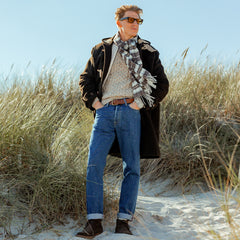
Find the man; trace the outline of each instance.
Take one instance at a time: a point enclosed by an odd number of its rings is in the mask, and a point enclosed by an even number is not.
[[[78,233],[77,236],[85,238],[91,238],[103,232],[102,224],[103,214],[103,175],[108,153],[116,155],[120,153],[123,161],[123,171],[124,177],[122,182],[118,213],[115,231],[117,233],[132,234],[129,228],[128,221],[132,220],[135,210],[138,192],[140,173],[140,157],[145,158],[154,158],[159,157],[159,103],[167,94],[169,84],[160,61],[158,51],[152,47],[148,41],[141,39],[138,35],[139,26],[143,21],[140,17],[143,11],[139,7],[132,5],[124,5],[117,9],[115,15],[116,23],[119,29],[118,33],[111,38],[103,39],[101,43],[95,46],[92,50],[92,55],[88,62],[84,71],[80,76],[80,87],[82,95],[82,99],[87,107],[95,112],[95,119],[90,140],[88,161],[86,190],[87,200],[87,223],[83,231]]]

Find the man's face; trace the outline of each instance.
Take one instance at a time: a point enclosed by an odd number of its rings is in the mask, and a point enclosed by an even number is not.
[[[129,23],[127,19],[119,21],[117,21],[117,24],[120,29],[120,35],[123,41],[127,40],[137,35],[139,28],[139,23],[138,25],[136,21],[132,22],[134,23]],[[126,11],[123,17],[132,17],[138,19],[140,19],[139,15],[136,12],[132,11]]]

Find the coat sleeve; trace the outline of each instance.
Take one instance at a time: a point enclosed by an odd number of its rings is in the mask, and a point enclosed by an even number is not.
[[[95,47],[94,47],[91,52],[91,56],[87,63],[85,68],[83,72],[81,73],[80,78],[79,84],[81,93],[82,99],[88,109],[94,110],[94,107],[93,109],[92,105],[94,101],[97,96],[97,77],[95,63]]]
[[[152,96],[155,98],[154,105],[158,105],[158,103],[162,101],[167,94],[169,89],[169,82],[166,75],[164,71],[164,69],[159,58],[159,52],[157,51],[155,51],[155,53],[152,70],[152,74],[155,78],[157,80],[156,89],[152,89]]]

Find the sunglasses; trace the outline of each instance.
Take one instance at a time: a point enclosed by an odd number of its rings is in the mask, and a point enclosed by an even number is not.
[[[129,23],[134,23],[135,19],[137,23],[138,24],[142,24],[143,23],[143,19],[138,19],[131,17],[124,17],[120,19],[120,21],[125,20],[127,19]]]

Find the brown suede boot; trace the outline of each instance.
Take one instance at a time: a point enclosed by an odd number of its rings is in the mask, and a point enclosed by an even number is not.
[[[91,239],[100,234],[103,232],[103,229],[101,221],[103,220],[99,219],[92,219],[87,221],[86,225],[82,231],[77,233],[76,236],[77,237],[85,238],[87,239]]]
[[[128,221],[129,220],[121,220],[117,219],[116,224],[115,233],[119,233],[133,235],[129,228]]]

